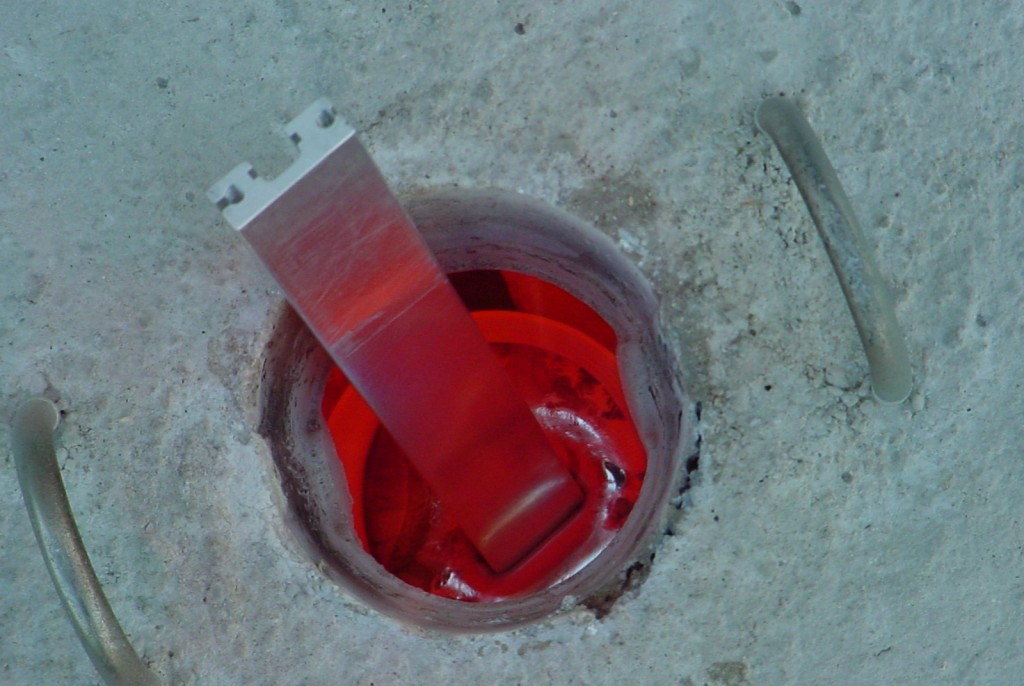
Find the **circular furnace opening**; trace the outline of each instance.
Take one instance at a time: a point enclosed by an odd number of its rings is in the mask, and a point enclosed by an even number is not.
[[[499,575],[492,572],[429,491],[373,415],[292,310],[285,306],[267,347],[261,399],[261,432],[268,440],[287,501],[287,518],[320,569],[368,604],[407,622],[456,630],[486,630],[533,621],[568,606],[614,595],[651,559],[651,550],[679,477],[686,405],[675,362],[661,338],[655,296],[644,278],[602,234],[566,214],[518,195],[491,191],[448,191],[408,198],[404,204],[490,344],[586,496],[580,512],[516,567]]]

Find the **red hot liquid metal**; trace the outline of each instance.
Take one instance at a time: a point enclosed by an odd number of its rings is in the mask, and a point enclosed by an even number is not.
[[[459,523],[495,572],[505,571],[529,553],[577,509],[581,501],[580,488],[565,469],[446,279],[345,354],[347,377],[362,393],[371,392],[370,405],[434,492]]]
[[[327,100],[317,101],[286,126],[286,133],[298,148],[299,158],[275,179],[262,179],[244,162],[210,188],[208,195],[252,246],[329,356],[344,372],[329,390],[332,406],[326,406],[358,507],[352,515],[367,547],[397,574],[450,596],[482,599],[488,582],[490,595],[514,594],[566,571],[566,564],[586,564],[585,552],[596,548],[599,531],[616,529],[630,508],[637,477],[627,468],[628,443],[635,440],[618,384],[613,347],[601,347],[608,332],[584,324],[594,317],[572,307],[563,308],[566,319],[550,316],[566,298],[537,286],[532,310],[529,283],[508,274],[490,278],[498,294],[513,300],[515,308],[488,307],[499,316],[479,314],[475,322],[362,145]],[[436,572],[452,560],[470,558],[487,564],[454,566],[439,577]],[[363,428],[347,433],[348,422]],[[405,492],[396,493],[391,477]]]
[[[337,367],[327,382],[322,409],[345,471],[352,499],[355,529],[364,548],[390,572],[410,584],[437,595],[467,601],[497,601],[544,589],[580,568],[602,550],[623,525],[637,499],[645,475],[646,454],[628,412],[619,381],[613,330],[590,308],[563,290],[532,277],[508,272],[478,271],[452,275],[452,281],[520,398],[528,405],[556,451],[560,464],[583,489],[583,504],[568,521],[549,534],[518,564],[497,571],[485,561],[466,534],[459,518],[435,492]],[[486,463],[490,457],[484,450],[476,457]]]
[[[332,359],[339,365],[449,512],[495,571],[506,571],[543,542],[582,504],[582,493],[495,358],[425,242],[387,186],[375,164],[351,130],[343,130],[329,110],[316,105],[292,124],[292,139],[312,150],[305,162],[314,168],[292,184],[292,168],[272,183],[280,186],[271,204],[262,208],[261,191],[267,188],[240,166],[210,193],[233,219]]]

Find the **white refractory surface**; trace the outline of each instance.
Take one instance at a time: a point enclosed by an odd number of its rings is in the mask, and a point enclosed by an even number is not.
[[[0,446],[8,446],[7,421],[26,397],[45,392],[64,412],[58,457],[82,535],[111,603],[139,653],[170,683],[211,684],[634,683],[749,686],[795,683],[1016,684],[1023,669],[1020,412],[1024,235],[1020,234],[1022,13],[1015,3],[810,2],[492,3],[151,3],[117,0],[107,3],[9,3],[0,26],[0,257]],[[324,578],[285,536],[266,447],[254,430],[262,344],[281,297],[248,248],[204,198],[205,189],[241,158],[270,178],[287,165],[290,144],[275,131],[322,94],[357,128],[390,182],[400,190],[451,184],[519,190],[569,210],[610,234],[650,278],[661,296],[690,395],[702,404],[700,464],[647,580],[600,619],[584,608],[505,634],[453,637],[411,630],[365,609]],[[872,401],[857,336],[803,203],[768,138],[755,130],[752,113],[764,96],[782,92],[796,99],[820,135],[891,288],[919,384],[910,403],[891,408]],[[0,479],[0,683],[98,684],[46,576],[6,449]]]

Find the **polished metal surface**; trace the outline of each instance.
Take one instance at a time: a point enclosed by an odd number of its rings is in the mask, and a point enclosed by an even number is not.
[[[211,188],[208,196],[251,244],[299,314],[404,451],[421,476],[495,571],[505,571],[526,557],[581,506],[583,494],[477,329],[435,258],[363,146],[325,100],[319,100],[285,129],[299,150],[299,158],[277,180],[263,181],[244,163]]]
[[[319,99],[285,127],[285,133],[295,145],[299,153],[298,159],[276,178],[268,179],[258,176],[250,163],[241,163],[208,190],[208,198],[221,209],[226,220],[237,230],[243,230],[278,199],[301,181],[308,191],[311,179],[326,179],[321,175],[309,175],[327,162],[338,149],[355,136],[355,130],[336,117],[334,107],[325,99]]]

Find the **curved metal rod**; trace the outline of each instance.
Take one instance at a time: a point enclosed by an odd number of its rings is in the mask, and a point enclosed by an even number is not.
[[[12,445],[20,486],[36,538],[55,587],[84,648],[102,678],[110,685],[157,686],[160,682],[137,655],[113,613],[90,562],[72,514],[56,458],[53,434],[59,422],[59,413],[53,403],[44,398],[32,398],[19,407],[13,426]]]
[[[903,333],[896,319],[889,295],[842,186],[818,138],[798,108],[786,98],[772,97],[761,103],[755,114],[757,126],[773,139],[805,202],[838,278],[856,326],[869,363],[874,394],[880,401],[899,404],[908,397],[913,389],[912,370]]]

